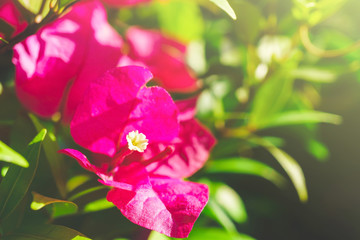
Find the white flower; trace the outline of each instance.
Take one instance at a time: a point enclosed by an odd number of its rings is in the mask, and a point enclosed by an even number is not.
[[[148,140],[144,134],[138,132],[138,130],[134,130],[136,131],[129,132],[126,137],[128,144],[128,148],[135,151],[142,152],[146,149],[148,144]]]

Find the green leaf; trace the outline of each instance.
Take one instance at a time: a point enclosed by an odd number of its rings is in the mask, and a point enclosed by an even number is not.
[[[165,235],[155,231],[151,231],[151,232],[147,240],[170,240],[173,239]]]
[[[308,198],[308,196],[306,184],[304,175],[302,170],[299,164],[292,157],[282,150],[278,148],[269,142],[263,139],[259,138],[253,138],[249,141],[252,141],[268,150],[279,163],[288,175],[290,178],[298,194],[299,198],[302,202],[306,202]]]
[[[241,240],[255,240],[255,239],[245,234],[240,233],[236,232],[232,232],[230,233],[218,228],[194,228],[187,239],[190,240]]]
[[[43,148],[51,170],[52,175],[54,178],[57,187],[61,196],[64,198],[66,197],[66,168],[64,159],[62,154],[59,154],[58,151],[60,149],[56,140],[56,136],[53,134],[48,129],[49,133],[44,139]],[[28,114],[33,123],[35,127],[38,131],[44,127],[37,118],[33,114]]]
[[[51,204],[52,206],[52,217],[57,217],[76,213],[78,209],[77,205],[73,202],[47,197],[35,192],[32,192],[33,198],[33,200],[30,206],[32,210],[37,210],[42,209],[42,208]]]
[[[78,206],[71,202],[65,202],[61,203],[56,203],[46,206],[47,211],[50,213],[51,217],[55,219],[55,218],[62,217],[67,215],[71,215],[76,213],[78,208],[76,207]]]
[[[67,191],[70,192],[74,190],[78,187],[92,179],[91,178],[90,175],[87,175],[83,174],[81,175],[77,175],[70,178],[67,183],[66,186]]]
[[[321,142],[314,139],[311,139],[307,141],[306,146],[308,152],[309,152],[320,161],[325,161],[327,160],[329,156],[329,152],[326,146]]]
[[[29,204],[30,195],[26,194],[19,204],[16,207],[8,217],[6,217],[5,221],[1,222],[0,230],[2,228],[4,236],[7,233],[12,232],[16,229],[20,227],[24,218],[25,212],[26,214],[29,206],[28,202]]]
[[[214,219],[220,224],[224,227],[224,229],[228,232],[234,233],[237,232],[236,228],[234,224],[226,212],[217,202],[210,198],[203,212]]]
[[[40,15],[43,17],[45,17],[49,11],[50,9],[50,5],[53,0],[18,0],[21,5],[26,9],[35,15],[41,14]]]
[[[57,225],[41,224],[29,224],[24,226],[23,226],[15,232],[11,233],[10,235],[4,236],[4,240],[61,240],[69,239],[77,240],[89,240],[91,239],[86,237],[77,231],[64,226]]]
[[[112,202],[109,202],[106,198],[103,198],[96,200],[86,204],[84,207],[83,212],[90,212],[99,211],[111,208],[115,206]]]
[[[15,151],[11,148],[1,141],[0,142],[0,161],[3,161],[15,164],[19,166],[27,168],[29,165],[29,164],[25,158],[20,154]]]
[[[74,240],[87,240],[91,239],[83,236],[78,236],[80,235],[77,236],[71,239]]]
[[[270,142],[277,147],[281,147],[285,145],[284,144],[285,140],[282,138],[270,136],[262,136],[263,140],[264,138],[265,140]]]
[[[229,216],[238,223],[243,223],[247,221],[247,215],[246,211],[245,206],[241,198],[236,191],[235,191],[230,187],[227,185],[223,183],[212,183],[210,188],[210,192],[213,197],[213,198],[217,203],[227,214]]]
[[[215,4],[229,15],[232,19],[236,20],[236,15],[234,11],[230,5],[227,0],[209,0]]]
[[[3,43],[9,44],[9,42],[3,38],[1,37],[0,36],[0,41],[5,42]]]
[[[239,157],[239,158],[220,159],[212,162],[208,165],[207,172],[212,173],[230,173],[245,174],[259,176],[270,181],[279,187],[283,187],[286,181],[284,177],[275,170],[267,165],[261,162],[252,159]]]
[[[71,3],[77,1],[75,0],[58,0],[59,2],[59,4],[60,8],[61,8]]]
[[[45,137],[47,132],[46,129],[42,129],[30,143],[27,149],[27,154],[25,154],[26,158],[29,162],[29,166],[27,169],[12,164],[5,177],[2,181],[0,185],[0,219],[5,219],[16,207],[23,198],[27,192],[29,187],[31,184],[36,172],[39,160],[41,144]]]
[[[310,66],[303,66],[293,70],[292,73],[293,77],[300,79],[301,79],[312,82],[329,83],[330,83],[335,81],[337,76],[335,72],[329,69],[324,69],[316,67]]]
[[[256,129],[258,125],[262,125],[263,121],[270,118],[275,114],[282,110],[292,94],[293,79],[289,78],[289,74],[288,69],[285,69],[275,74],[270,78],[260,87],[256,93],[253,103],[249,118],[249,122],[248,124]]]
[[[308,110],[310,111],[299,110],[301,111],[290,111],[279,113],[268,119],[264,119],[257,123],[257,127],[262,129],[267,128],[288,125],[293,125],[311,123],[323,123],[340,124],[342,119],[339,115],[332,114],[323,112]]]
[[[204,24],[198,4],[194,1],[173,0],[171,1],[167,1],[159,2],[155,5],[161,29],[165,32],[170,34],[182,40],[187,42],[193,40],[201,39],[204,29]],[[169,51],[169,53],[178,54],[173,51]]]
[[[239,223],[245,222],[247,218],[246,210],[244,205],[239,195],[231,188],[225,184],[220,182],[214,182],[208,179],[204,178],[198,182],[208,185],[210,194],[208,203],[204,209],[203,214],[213,219],[223,226],[226,231],[236,233],[237,231],[235,226],[233,220]]]
[[[232,6],[236,14],[237,19],[234,23],[234,30],[239,39],[243,42],[247,44],[251,44],[255,43],[262,28],[263,24],[265,21],[259,9],[249,1],[233,1]]]
[[[299,165],[292,157],[282,150],[278,148],[274,147],[268,147],[269,152],[275,157],[287,173],[292,181],[298,193],[299,197],[301,201],[306,202],[308,198],[307,190],[305,180],[305,178],[301,168]]]

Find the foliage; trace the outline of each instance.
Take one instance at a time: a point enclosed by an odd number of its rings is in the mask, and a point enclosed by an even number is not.
[[[160,125],[168,131],[157,134],[177,135],[177,131],[171,132],[169,122],[174,115],[176,102],[185,99],[196,99],[196,126],[203,131],[202,136],[214,135],[217,141],[213,149],[213,141],[197,143],[186,139],[199,151],[212,152],[198,173],[189,176],[201,167],[184,176],[199,186],[207,185],[210,191],[208,203],[187,238],[191,240],[212,239],[256,239],[257,235],[248,224],[252,212],[247,211],[247,204],[261,206],[256,200],[242,197],[248,193],[237,184],[244,179],[261,182],[263,189],[255,189],[257,195],[264,196],[269,183],[280,189],[276,194],[290,194],[290,198],[305,204],[311,197],[308,192],[307,172],[302,169],[304,159],[292,157],[297,151],[306,152],[314,159],[325,161],[331,152],[323,142],[318,130],[325,124],[341,125],[342,119],[334,109],[322,109],[322,90],[332,84],[338,84],[343,76],[360,80],[359,47],[356,18],[346,12],[359,5],[356,0],[295,0],[291,1],[247,0],[197,0],[140,1],[135,5],[119,1],[124,7],[114,7],[112,1],[104,1],[109,23],[126,42],[120,51],[132,63],[143,62],[153,73],[155,79],[146,85],[160,85],[167,88],[175,102],[170,102],[165,92],[160,98],[155,93],[146,101],[163,106],[157,113],[148,102],[138,112],[131,108],[115,112],[118,116],[127,115],[122,122],[112,122],[113,115],[93,120],[94,114],[86,111],[96,99],[95,92],[106,91],[101,88],[83,90],[77,94],[85,99],[78,109],[87,113],[75,115],[72,125],[62,118],[61,111],[44,116],[32,108],[34,102],[25,103],[15,75],[16,70],[10,60],[14,45],[37,33],[66,15],[78,2],[73,0],[18,1],[14,2],[27,27],[15,36],[13,26],[1,18],[0,25],[1,80],[0,103],[0,237],[7,239],[67,239],[174,239],[159,233],[137,226],[124,218],[106,196],[114,178],[134,178],[145,189],[141,176],[133,176],[128,172],[120,177],[105,174],[104,169],[96,168],[96,153],[103,153],[112,158],[120,157],[95,145],[109,126],[118,132],[107,138],[116,143],[121,142],[121,131],[145,116],[152,119],[151,126]],[[84,48],[79,65],[75,59],[72,66],[78,67],[63,86],[65,94],[54,106],[65,107],[71,89],[77,87],[73,82],[83,76],[81,67],[86,68],[85,75],[95,67],[87,62],[91,59],[101,59],[98,44],[88,49],[81,41],[76,43],[78,48]],[[128,30],[134,26],[157,31],[149,33],[155,46],[146,57],[136,46],[137,34],[133,45]],[[101,180],[83,169],[72,159],[57,152],[65,148],[81,149],[87,156],[93,156],[91,163],[77,159],[81,166],[97,174]],[[129,94],[128,85],[115,88],[130,96],[117,99],[123,105],[134,104],[140,93]],[[108,99],[115,87],[108,85],[108,95],[104,94],[97,112],[106,112],[115,104]],[[192,89],[169,83],[172,79],[180,79],[178,69],[186,71],[186,76]],[[189,145],[171,142],[182,149],[176,153],[182,161],[186,161]],[[102,33],[89,23],[92,42]],[[37,99],[49,99],[59,89],[55,88],[46,95],[38,95]],[[117,59],[108,60],[106,68],[114,67]],[[131,114],[140,116],[133,123],[129,120]],[[158,118],[152,116],[168,113],[167,117]],[[165,148],[157,151],[165,154],[171,148]],[[160,59],[164,59],[158,67],[155,62]],[[135,168],[142,173],[145,166]],[[79,136],[84,143],[77,145]],[[173,60],[178,68],[171,68]],[[60,81],[65,81],[63,76],[57,76]],[[83,124],[85,114],[88,125]],[[127,195],[120,192],[115,197]],[[191,139],[199,137],[188,134]],[[100,43],[107,45],[105,38]],[[64,71],[57,69],[59,75]],[[289,147],[296,144],[296,149]]]

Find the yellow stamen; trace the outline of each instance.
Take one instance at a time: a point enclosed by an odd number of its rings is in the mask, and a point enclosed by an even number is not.
[[[138,130],[134,130],[136,131],[129,132],[126,137],[128,144],[128,148],[135,151],[142,152],[146,149],[148,144],[148,140],[144,134],[138,132]]]

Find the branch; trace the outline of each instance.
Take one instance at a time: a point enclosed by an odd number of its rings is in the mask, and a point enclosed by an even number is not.
[[[354,51],[360,48],[360,41],[358,41],[353,44],[342,49],[331,50],[327,50],[321,49],[314,45],[311,41],[309,37],[309,30],[308,26],[304,25],[302,25],[299,30],[300,38],[302,43],[308,52],[319,57],[328,58],[330,58],[342,56]]]

